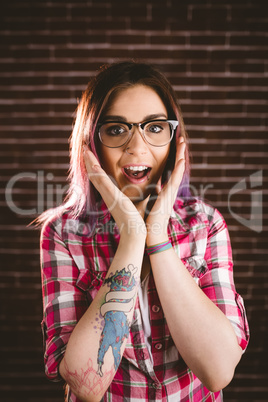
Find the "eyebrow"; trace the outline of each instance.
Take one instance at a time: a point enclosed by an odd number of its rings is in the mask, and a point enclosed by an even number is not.
[[[109,121],[118,121],[127,122],[127,120],[124,116],[116,115],[106,115],[103,120],[104,122]],[[141,121],[143,122],[156,119],[162,118],[167,119],[167,117],[165,114],[161,113],[157,114],[153,114],[145,116],[143,120]]]

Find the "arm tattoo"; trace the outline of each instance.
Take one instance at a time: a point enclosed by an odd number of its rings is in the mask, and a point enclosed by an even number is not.
[[[110,346],[112,348],[115,370],[117,370],[121,359],[120,350],[124,338],[128,339],[130,322],[128,322],[126,313],[130,312],[134,306],[134,298],[136,294],[136,284],[137,282],[134,276],[138,269],[132,264],[131,264],[116,273],[105,280],[103,284],[107,284],[110,288],[110,290],[106,295],[105,301],[100,310],[101,314],[104,318],[104,327],[101,336],[97,362],[98,364],[98,369],[97,373],[102,377],[103,375],[102,368],[104,357]]]
[[[105,371],[102,378],[97,375],[96,371],[93,367],[92,359],[89,359],[87,363],[87,369],[85,370],[81,369],[81,372],[75,371],[76,372],[71,372],[65,360],[64,359],[64,363],[66,375],[65,379],[68,384],[74,393],[78,393],[82,391],[87,396],[91,394],[96,395],[94,396],[102,395],[108,387],[114,376],[114,372],[112,368],[108,371]]]

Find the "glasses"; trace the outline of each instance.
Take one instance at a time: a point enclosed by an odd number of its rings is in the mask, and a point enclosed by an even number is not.
[[[140,123],[131,123],[116,121],[110,121],[103,123],[98,126],[98,132],[100,140],[105,147],[113,148],[117,148],[122,146],[126,144],[132,137],[134,133],[134,126],[138,127],[145,141],[149,144],[153,146],[160,147],[167,145],[172,139],[179,122],[175,120],[153,120]]]

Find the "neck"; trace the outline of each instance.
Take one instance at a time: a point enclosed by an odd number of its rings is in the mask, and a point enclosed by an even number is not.
[[[145,199],[143,200],[138,202],[134,202],[134,204],[140,214],[145,221],[147,217],[148,216],[151,209],[153,205],[153,204],[150,199],[150,195]]]

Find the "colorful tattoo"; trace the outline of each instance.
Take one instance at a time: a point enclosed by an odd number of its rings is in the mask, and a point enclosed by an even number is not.
[[[92,324],[96,334],[97,334],[103,330],[104,324],[105,323],[104,320],[103,316],[99,313],[101,312],[97,312],[96,315],[96,317],[94,321],[91,321],[91,325]]]
[[[127,268],[124,268],[120,271],[116,271],[116,273],[105,280],[103,284],[110,286],[110,290],[106,295],[105,301],[100,310],[101,314],[104,318],[104,327],[101,336],[100,345],[98,353],[98,369],[97,373],[102,377],[103,375],[102,368],[104,357],[110,346],[112,348],[115,370],[117,370],[121,359],[120,350],[124,338],[128,338],[130,322],[128,322],[126,313],[130,312],[134,306],[134,299],[136,292],[136,280],[134,276],[138,269],[131,264],[129,264]]]

